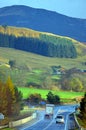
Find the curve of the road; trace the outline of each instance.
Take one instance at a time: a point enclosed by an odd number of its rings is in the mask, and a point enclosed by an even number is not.
[[[72,121],[73,124],[73,117],[71,121],[71,118],[69,118],[69,115],[75,111],[75,106],[73,105],[65,105],[63,106],[56,106],[54,110],[54,115],[53,119],[44,119],[44,117],[45,111],[38,111],[39,114],[39,118],[34,124],[25,126],[26,125],[22,126],[21,126],[17,129],[20,130],[58,130],[56,129],[61,130],[67,130],[69,126],[69,124],[68,123]],[[61,123],[56,124],[55,119],[56,115],[59,114],[60,114],[60,113],[64,115],[65,122],[63,124]]]

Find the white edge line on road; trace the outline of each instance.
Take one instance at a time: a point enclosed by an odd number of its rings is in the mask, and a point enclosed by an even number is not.
[[[45,130],[52,125],[52,124],[54,120],[54,118],[49,124],[48,126],[43,129],[44,130]],[[59,110],[58,110],[54,117],[55,119],[55,117],[58,113]]]

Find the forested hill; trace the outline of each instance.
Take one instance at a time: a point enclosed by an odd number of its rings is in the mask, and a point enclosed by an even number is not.
[[[73,18],[62,15],[58,13],[42,9],[37,9],[26,6],[16,5],[14,6],[10,6],[2,8],[0,8],[0,25],[6,25],[11,26],[22,27],[31,28],[31,29],[40,31],[44,32],[48,32],[53,33],[59,35],[70,37],[84,43],[86,42],[86,19]]]
[[[45,56],[53,57],[57,57],[64,58],[62,57],[69,58],[76,58],[78,56],[86,55],[86,46],[83,44],[77,41],[70,38],[56,35],[49,33],[38,32],[33,30],[22,28],[18,28],[6,26],[0,26],[0,47],[6,47],[13,48],[30,52],[38,54]]]

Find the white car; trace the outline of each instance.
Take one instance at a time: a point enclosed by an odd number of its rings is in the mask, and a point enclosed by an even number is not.
[[[64,116],[62,115],[57,115],[55,119],[56,119],[56,123],[64,123]]]

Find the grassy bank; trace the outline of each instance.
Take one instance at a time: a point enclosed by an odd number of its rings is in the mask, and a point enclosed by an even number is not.
[[[82,120],[78,117],[77,116],[78,123],[79,121],[80,126],[86,129],[86,120]]]
[[[75,68],[73,67],[78,68],[85,69],[86,67],[84,63],[84,62],[86,59],[86,55],[85,55],[81,57],[75,58],[77,59],[65,58],[56,58],[46,57],[39,55],[27,52],[22,51],[9,48],[4,48],[0,47],[0,62],[7,63],[8,63],[9,59],[14,59],[16,62],[17,66],[24,65],[26,65],[32,68],[38,68],[42,69],[43,68],[47,68],[51,66],[56,66],[60,65],[64,67],[65,68],[69,69],[70,68]]]

